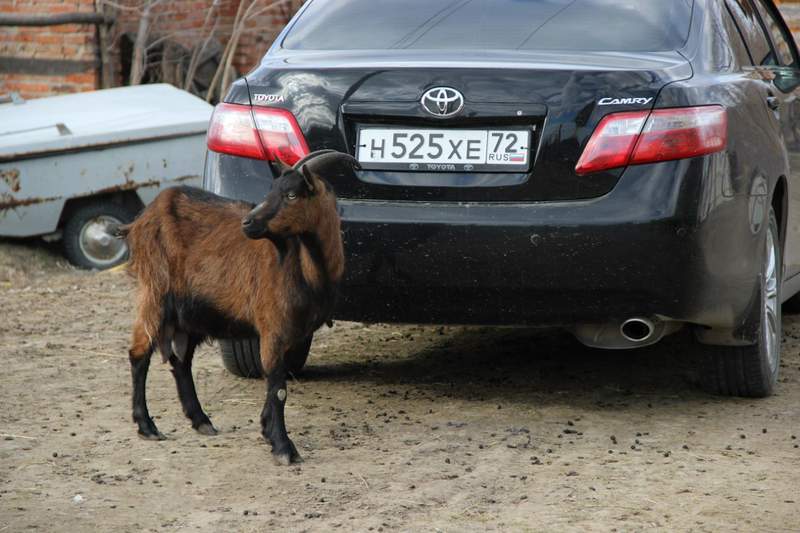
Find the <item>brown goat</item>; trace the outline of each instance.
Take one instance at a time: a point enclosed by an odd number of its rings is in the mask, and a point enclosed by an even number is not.
[[[320,326],[330,319],[338,284],[344,271],[344,255],[335,196],[329,184],[320,175],[329,164],[346,161],[357,168],[357,162],[349,155],[327,150],[310,154],[292,167],[279,163],[281,170],[264,202],[256,206],[230,200],[190,187],[167,189],[156,198],[133,223],[120,229],[130,248],[129,273],[138,281],[138,300],[129,355],[132,368],[133,394],[133,419],[142,438],[164,440],[148,413],[145,396],[145,384],[151,355],[156,348],[171,365],[183,411],[197,431],[210,436],[217,432],[197,399],[191,369],[195,347],[207,338],[226,338],[259,335],[260,355],[267,382],[267,396],[261,416],[262,434],[272,445],[273,457],[282,465],[301,459],[285,430],[284,409],[286,398],[286,356],[301,347]]]

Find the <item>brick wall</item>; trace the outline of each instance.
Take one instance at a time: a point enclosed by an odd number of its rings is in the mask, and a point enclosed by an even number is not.
[[[0,26],[0,95],[16,90],[26,97],[92,90],[97,86],[97,70],[96,66],[97,40],[94,27],[89,25],[61,25],[46,27],[14,27]],[[94,12],[94,0],[0,0],[0,13],[40,14],[47,13],[51,14],[67,12]]]
[[[0,94],[17,91],[27,98],[91,90],[100,87],[99,42],[96,28],[91,25],[64,25],[39,28],[0,26]],[[202,39],[202,28],[206,13],[214,0],[164,0],[155,8],[151,32],[152,38],[164,37],[189,49]],[[233,64],[239,73],[246,72],[256,65],[286,21],[287,12],[274,9],[265,11],[249,20],[246,31],[241,38]],[[75,11],[90,12],[96,9],[95,0],[0,0],[0,13],[50,14]],[[119,46],[125,35],[135,36],[139,17],[138,10],[117,10],[117,22],[112,29],[111,56],[115,66],[114,84],[123,83],[124,69]],[[218,0],[220,13],[217,37],[223,45],[230,38],[232,25],[240,0]],[[796,36],[800,37],[800,0],[778,0],[780,7]],[[142,6],[142,0],[117,0],[119,5],[131,7]],[[293,0],[289,14],[302,4],[302,0]],[[260,6],[266,6],[272,0],[260,0]]]
[[[100,87],[99,40],[96,27],[92,25],[62,25],[46,27],[16,27],[0,26],[0,94],[16,91],[26,98],[92,90]],[[190,50],[205,38],[203,27],[207,12],[214,0],[164,0],[154,8],[149,36],[151,40],[163,37]],[[288,8],[266,10],[249,19],[234,56],[233,67],[240,73],[245,73],[255,66],[295,10],[302,4],[302,0],[294,0]],[[117,4],[130,8],[115,10],[116,22],[111,30],[109,50],[114,67],[114,85],[124,83],[125,63],[121,49],[126,37],[130,43],[137,32],[142,0],[118,0]],[[96,0],[0,0],[0,13],[35,14],[51,14],[67,12],[92,12],[96,10]],[[215,37],[223,46],[230,38],[233,23],[240,0],[218,0],[219,19]],[[261,11],[273,0],[260,0],[253,12]]]

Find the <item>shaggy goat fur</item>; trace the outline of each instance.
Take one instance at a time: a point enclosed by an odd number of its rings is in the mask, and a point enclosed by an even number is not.
[[[260,336],[260,357],[267,381],[268,394],[262,415],[262,431],[279,463],[286,464],[300,458],[286,433],[282,412],[286,397],[286,354],[301,347],[332,313],[337,286],[344,272],[344,256],[335,196],[330,186],[313,171],[315,161],[312,156],[299,168],[282,167],[284,173],[276,179],[266,200],[258,206],[227,200],[201,190],[185,187],[164,190],[133,223],[120,229],[130,248],[129,272],[138,282],[137,308],[129,354],[133,373],[133,418],[144,438],[163,439],[148,413],[144,392],[149,359],[156,348],[171,365],[183,409],[195,429],[208,435],[217,433],[197,399],[190,366],[196,345],[206,339]],[[347,159],[351,163],[352,158],[343,154],[323,152],[315,160]]]

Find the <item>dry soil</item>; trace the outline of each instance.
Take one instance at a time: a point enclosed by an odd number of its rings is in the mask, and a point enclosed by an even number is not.
[[[564,333],[511,329],[340,324],[318,336],[306,372],[290,384],[287,418],[290,434],[306,461],[288,468],[274,466],[259,433],[258,418],[265,390],[262,381],[236,378],[224,371],[215,345],[203,347],[196,359],[195,375],[200,398],[221,433],[215,437],[198,436],[181,414],[170,372],[161,363],[152,365],[148,389],[150,410],[168,441],[140,441],[130,418],[130,384],[127,341],[132,311],[132,284],[124,273],[95,273],[72,270],[49,246],[0,241],[0,532],[23,531],[328,531],[470,531],[474,530],[573,531],[800,531],[800,319],[786,316],[781,381],[776,396],[763,400],[713,397],[697,388],[697,357],[686,335],[678,334],[651,348],[626,352],[605,352],[584,348]]]

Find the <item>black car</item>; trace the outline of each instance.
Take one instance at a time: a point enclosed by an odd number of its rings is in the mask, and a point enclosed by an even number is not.
[[[781,337],[781,304],[800,289],[798,93],[800,78],[797,48],[776,7],[768,0],[309,0],[289,24],[255,70],[235,84],[211,120],[204,188],[227,197],[258,203],[270,188],[277,157],[291,163],[312,150],[333,149],[357,156],[363,169],[328,176],[339,198],[348,264],[336,315],[339,319],[372,322],[558,326],[569,329],[587,346],[618,349],[646,346],[683,327],[694,333],[710,387],[721,394],[769,396],[778,377]],[[246,339],[222,344],[228,366],[238,373],[259,375],[257,341]]]

